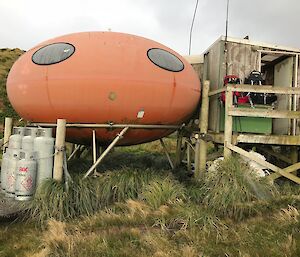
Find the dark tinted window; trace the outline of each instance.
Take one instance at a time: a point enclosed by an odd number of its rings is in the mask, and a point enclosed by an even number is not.
[[[43,47],[38,50],[34,53],[32,57],[32,61],[36,64],[43,65],[48,65],[58,63],[63,61],[70,57],[75,51],[75,47],[71,44],[67,43],[55,43]]]
[[[149,59],[156,65],[166,70],[176,72],[182,71],[184,69],[184,65],[180,59],[174,55],[169,52],[162,49],[155,48],[151,48],[153,49],[148,50],[147,54]]]

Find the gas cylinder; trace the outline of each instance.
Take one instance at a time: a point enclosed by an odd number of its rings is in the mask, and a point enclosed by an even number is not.
[[[13,149],[21,149],[22,143],[22,139],[24,135],[25,128],[23,127],[14,127],[13,130],[13,136],[12,134],[9,138],[8,148]]]
[[[6,189],[5,195],[8,197],[14,197],[15,195],[15,184],[16,174],[17,164],[19,160],[20,149],[10,149],[10,152],[11,156],[8,160],[7,170],[6,175],[6,186],[5,191]]]
[[[35,191],[36,185],[37,162],[34,159],[34,152],[30,151],[26,151],[22,150],[21,152],[20,150],[20,159],[18,162],[16,172],[15,193],[15,200],[23,201],[30,200],[32,199]]]
[[[11,157],[10,152],[12,150],[7,148],[3,154],[2,158],[1,169],[1,187],[3,191],[4,192],[5,192],[7,179],[7,173],[9,158]]]
[[[53,163],[54,155],[54,139],[52,136],[52,129],[50,128],[41,128],[43,129],[38,129],[38,135],[39,136],[34,139],[34,152],[36,152],[37,168],[37,178],[36,182],[37,186],[41,184],[42,181],[48,178],[52,178]]]
[[[33,142],[35,137],[37,136],[38,128],[32,127],[28,127],[24,129],[26,130],[25,131],[24,136],[22,139],[22,150],[29,151],[33,151]]]

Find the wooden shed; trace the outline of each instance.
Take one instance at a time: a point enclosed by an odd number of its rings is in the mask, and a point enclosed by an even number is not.
[[[283,87],[298,87],[299,83],[299,70],[298,60],[300,52],[300,48],[295,48],[257,42],[246,39],[226,38],[222,36],[203,53],[203,70],[201,76],[202,81],[210,80],[210,90],[212,91],[223,87],[223,80],[225,75],[236,75],[240,77],[242,81],[254,70],[262,72],[266,83],[264,84]],[[296,121],[289,120],[275,119],[271,121],[271,130],[265,119],[260,119],[260,125],[261,131],[245,131],[240,132],[270,133],[280,135],[299,134],[299,127]],[[210,109],[209,130],[216,132],[222,131],[223,126],[221,122],[220,116],[222,112],[217,94],[210,99]],[[277,110],[298,110],[299,106],[299,97],[293,97],[285,95],[277,95],[278,99],[276,107]],[[257,127],[254,122],[253,128]]]
[[[299,78],[300,74],[299,63],[300,48],[295,48],[257,42],[245,39],[226,38],[222,36],[203,53],[203,62],[196,63],[194,58],[187,58],[198,73],[202,81],[202,101],[200,110],[199,127],[190,134],[183,136],[187,146],[187,163],[188,169],[191,163],[190,148],[194,149],[195,174],[199,179],[206,170],[207,150],[207,142],[212,141],[222,151],[225,158],[229,157],[233,151],[256,162],[272,171],[270,178],[274,180],[282,176],[300,184],[300,179],[295,172],[300,169],[299,155],[300,141],[300,122],[299,99],[300,95]],[[263,94],[273,94],[277,95],[277,101],[270,104],[235,104],[233,96],[236,92]],[[245,80],[253,70],[262,72],[264,79],[264,85],[246,85]],[[224,87],[224,79],[225,75],[237,75],[241,80],[240,84],[228,84]],[[269,161],[262,160],[247,150],[254,145],[259,152],[266,153]],[[227,101],[220,102],[220,96],[224,92]],[[268,162],[275,159],[282,161],[280,164]]]

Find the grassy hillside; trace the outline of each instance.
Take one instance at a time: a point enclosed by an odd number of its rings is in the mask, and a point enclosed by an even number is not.
[[[15,117],[17,118],[18,116],[13,109],[9,102],[7,98],[6,89],[6,81],[9,71],[13,64],[13,63],[25,52],[19,49],[13,49],[3,48],[5,49],[0,49],[0,125],[2,126],[5,117],[7,116],[11,117]]]
[[[59,257],[70,256],[122,256],[135,257],[157,256],[161,257],[232,256],[281,256],[300,256],[300,227],[299,212],[300,206],[299,187],[288,184],[274,187],[266,180],[259,180],[250,173],[248,167],[235,158],[221,164],[216,172],[206,175],[201,182],[197,182],[185,174],[184,170],[179,169],[171,172],[159,145],[155,142],[150,144],[124,148],[119,148],[105,160],[99,172],[107,171],[99,177],[69,184],[69,191],[63,185],[50,180],[39,190],[29,212],[25,215],[26,219],[12,222],[1,222],[0,227],[0,256],[33,256],[40,257],[55,256]],[[85,160],[74,160],[68,165],[74,181],[88,169],[92,161]],[[169,148],[174,146],[173,140],[166,140]]]

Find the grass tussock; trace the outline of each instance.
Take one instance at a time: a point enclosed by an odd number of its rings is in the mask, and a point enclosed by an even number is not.
[[[174,180],[170,178],[164,178],[166,179],[161,179],[153,181],[152,181],[142,189],[141,196],[142,199],[150,206],[155,209],[159,208],[161,206],[166,204],[175,202],[179,200],[182,200],[186,198],[186,194],[185,189],[181,184]]]
[[[227,217],[237,219],[241,219],[245,216],[249,215],[254,212],[255,202],[267,201],[273,198],[277,193],[276,188],[266,179],[258,178],[250,169],[248,165],[242,162],[236,156],[220,162],[215,171],[208,172],[204,177],[201,190],[203,195],[203,204],[208,208],[221,217]]]
[[[34,198],[27,212],[27,216],[41,224],[48,220],[53,218],[60,221],[68,220],[85,215],[89,216],[102,209],[116,202],[121,202],[127,199],[136,199],[140,194],[144,186],[149,184],[153,180],[163,176],[163,173],[158,174],[151,170],[145,170],[141,172],[137,170],[124,169],[117,172],[108,172],[96,178],[89,178],[82,181],[82,177],[76,177],[67,190],[64,184],[53,180],[47,180],[38,188]]]

